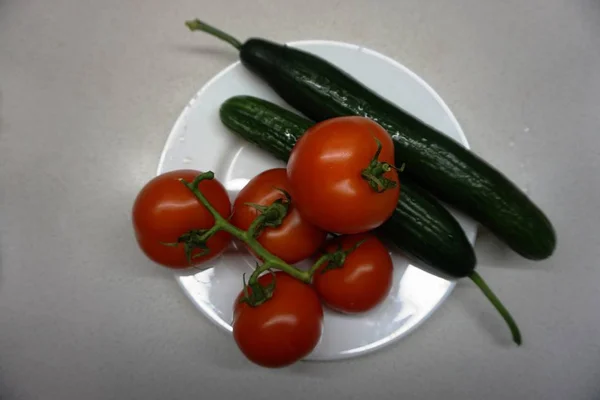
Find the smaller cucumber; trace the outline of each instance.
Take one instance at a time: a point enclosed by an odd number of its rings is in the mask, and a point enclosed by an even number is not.
[[[288,161],[292,148],[301,135],[315,123],[295,113],[270,102],[251,96],[235,96],[224,102],[220,109],[220,118],[223,124],[229,128],[240,137],[266,151],[282,161]]]
[[[401,176],[401,195],[394,214],[380,229],[381,233],[396,246],[410,257],[435,269],[444,274],[456,278],[466,277],[475,269],[476,258],[472,247],[459,224],[449,211],[431,195]],[[270,102],[250,96],[235,96],[223,103],[220,109],[220,120],[237,135],[261,148],[282,161],[287,161],[295,143],[314,122]]]

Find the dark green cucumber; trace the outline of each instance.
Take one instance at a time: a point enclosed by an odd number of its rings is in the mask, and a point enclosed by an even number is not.
[[[312,120],[320,121],[339,116],[350,115],[360,115],[373,119],[389,132],[395,142],[397,162],[406,162],[406,174],[422,187],[442,200],[471,216],[495,234],[516,252],[527,258],[537,260],[549,257],[555,249],[556,239],[554,228],[546,216],[528,197],[500,172],[475,154],[447,136],[412,116],[378,95],[346,73],[324,59],[298,49],[256,38],[250,39],[243,44],[234,38],[197,20],[186,22],[190,29],[208,32],[230,43],[240,51],[240,59],[245,66],[263,79],[288,103]]]
[[[431,195],[402,176],[401,181],[401,195],[394,214],[380,229],[391,242],[409,256],[452,277],[459,278],[468,276],[475,268],[476,258],[472,247],[456,219]],[[267,101],[249,96],[236,96],[225,101],[220,108],[220,120],[236,134],[266,151],[282,161],[287,161],[295,143],[314,122]]]

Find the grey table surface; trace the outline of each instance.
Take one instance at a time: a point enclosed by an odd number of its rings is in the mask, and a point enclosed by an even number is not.
[[[205,0],[148,1],[0,0],[0,399],[215,399],[227,394],[241,398],[339,399],[600,399],[600,271],[599,260],[600,149],[600,3],[596,0],[432,0],[319,0],[285,1]],[[516,256],[483,231],[476,243],[479,267],[521,324],[525,344],[520,348],[512,346],[505,326],[473,285],[462,281],[441,308],[419,330],[384,350],[365,357],[334,363],[304,363],[276,372],[255,367],[242,358],[231,339],[202,317],[179,289],[170,272],[148,262],[136,248],[130,224],[130,208],[137,191],[153,175],[168,132],[187,101],[210,77],[237,59],[235,52],[207,36],[189,34],[181,22],[192,16],[201,16],[243,38],[252,35],[283,41],[322,38],[357,43],[392,56],[425,78],[443,97],[459,119],[474,150],[504,171],[548,213],[558,230],[558,248],[553,258],[536,264]]]

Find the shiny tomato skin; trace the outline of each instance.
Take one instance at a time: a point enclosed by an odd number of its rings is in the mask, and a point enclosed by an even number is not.
[[[144,186],[135,199],[132,212],[132,221],[137,242],[142,251],[153,261],[166,267],[178,269],[200,264],[217,256],[225,250],[230,241],[230,235],[223,231],[218,232],[208,240],[207,244],[210,250],[210,254],[192,259],[192,265],[189,264],[184,252],[183,243],[173,248],[161,243],[173,243],[183,234],[193,229],[210,229],[214,224],[214,218],[179,179],[184,179],[189,182],[202,172],[191,170],[178,170],[159,175],[151,180]],[[221,183],[215,179],[202,181],[199,185],[199,189],[218,212],[225,218],[229,218],[231,210],[231,205],[227,192]],[[197,254],[200,250],[193,250],[192,255]]]
[[[367,118],[354,116],[329,119],[311,127],[298,141],[292,151],[287,168],[291,192],[302,215],[310,222],[326,231],[344,234],[351,234],[369,231],[377,227],[390,217],[394,210],[400,194],[400,184],[396,169],[385,173],[384,177],[396,182],[396,187],[377,193],[361,175],[362,170],[368,167],[377,150],[377,138],[383,147],[378,160],[394,166],[394,147],[390,135],[377,123]]]
[[[237,345],[242,352],[249,360],[258,365],[270,368],[277,368],[290,365],[306,357],[317,345],[321,337],[323,324],[323,310],[317,295],[312,287],[280,271],[274,273],[276,285],[273,296],[263,304],[253,307],[245,303],[240,303],[243,292],[237,298],[234,306],[233,335]],[[270,272],[259,277],[259,282],[264,285],[268,285],[274,277]]]
[[[313,279],[313,284],[323,303],[332,309],[345,313],[358,313],[368,311],[382,302],[388,295],[392,286],[393,270],[392,260],[385,246],[373,234],[362,234],[341,236],[328,241],[326,245],[326,251],[331,252],[337,250],[340,243],[344,249],[349,249],[361,240],[365,240],[358,248],[348,255],[343,266],[339,268],[331,269],[323,273],[324,266],[315,272]]]
[[[279,227],[268,227],[262,230],[258,238],[259,243],[270,252],[291,265],[312,256],[324,242],[326,238],[326,232],[316,227],[304,219],[296,208],[292,199],[286,216]],[[231,220],[232,224],[243,230],[247,230],[255,219],[260,213],[253,207],[245,203],[251,203],[268,206],[278,199],[282,199],[286,197],[278,188],[289,192],[286,168],[275,168],[263,172],[252,179],[240,192],[236,198],[233,208],[233,214]]]

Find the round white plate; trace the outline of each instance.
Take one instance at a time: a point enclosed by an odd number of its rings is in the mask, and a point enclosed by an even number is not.
[[[212,170],[227,189],[233,199],[249,180],[262,171],[284,165],[268,154],[238,138],[221,124],[219,117],[219,106],[231,96],[243,94],[258,96],[289,108],[267,85],[237,62],[222,71],[210,81],[192,98],[174,125],[160,159],[158,174],[186,167],[203,171]],[[326,310],[323,336],[319,344],[307,360],[333,360],[356,356],[376,350],[404,336],[430,316],[451,291],[455,283],[427,273],[412,265],[401,255],[392,252],[395,269],[392,291],[386,301],[372,311],[360,316],[345,316]],[[457,121],[441,98],[422,79],[402,65],[374,51],[350,44],[327,41],[302,41],[289,44],[320,56],[337,65],[380,94],[468,147],[466,139]],[[176,278],[184,291],[205,316],[224,330],[231,332],[233,302],[242,287],[242,274],[251,272],[255,264],[254,259],[244,251],[232,244],[230,251],[212,262],[212,268],[200,272],[194,269],[176,273]],[[472,243],[476,233],[476,224],[459,214],[455,213]]]

